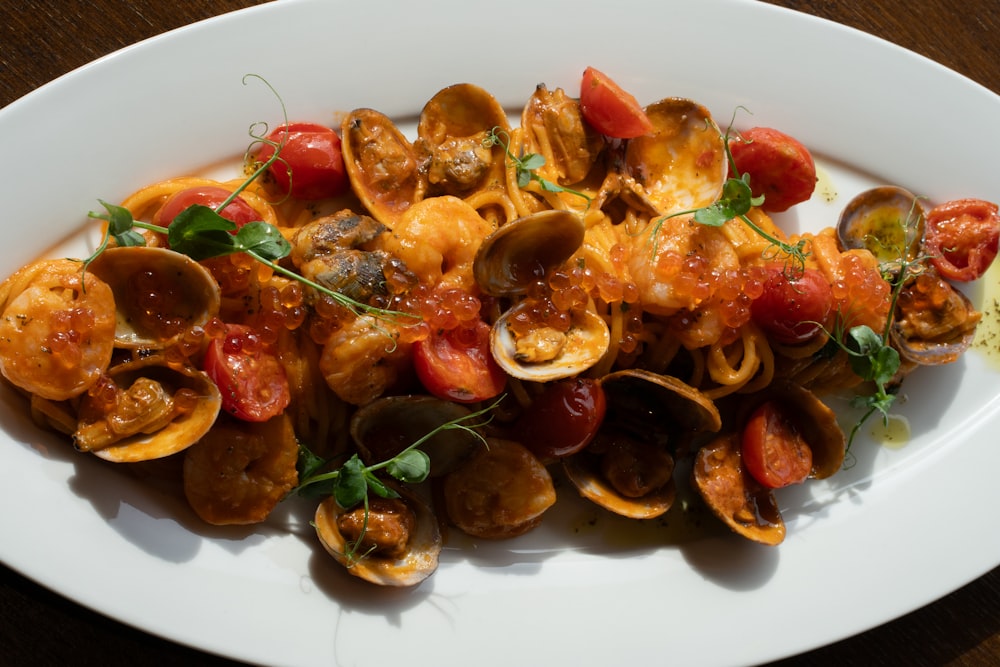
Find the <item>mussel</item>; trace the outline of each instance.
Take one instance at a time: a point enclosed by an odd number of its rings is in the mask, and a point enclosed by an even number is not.
[[[522,111],[521,122],[522,134],[522,151],[527,154],[538,154],[546,157],[542,169],[546,178],[562,185],[574,185],[584,180],[595,166],[604,147],[604,139],[583,120],[578,100],[570,97],[560,88],[551,91],[544,85],[538,85]]]

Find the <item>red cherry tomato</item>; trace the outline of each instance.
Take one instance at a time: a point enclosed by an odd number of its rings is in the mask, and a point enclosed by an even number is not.
[[[808,341],[826,325],[833,306],[833,296],[831,287],[823,274],[817,270],[809,268],[802,271],[780,264],[770,264],[765,267],[767,277],[761,295],[751,303],[751,314],[752,320],[777,342],[792,345]]]
[[[333,129],[318,124],[299,122],[280,126],[269,134],[268,139],[278,144],[284,143],[278,160],[271,164],[268,171],[283,192],[301,200],[316,200],[338,196],[347,191],[349,183],[342,156],[340,138]],[[265,143],[256,155],[257,160],[264,162],[274,154],[274,147]]]
[[[749,183],[754,197],[764,195],[763,210],[770,212],[781,212],[798,203],[808,200],[814,191],[817,179],[814,161],[808,149],[796,139],[775,129],[762,127],[755,127],[741,133],[740,137],[731,137],[729,144],[736,172],[749,175]]]
[[[541,460],[546,463],[577,452],[591,442],[603,421],[606,411],[606,398],[600,384],[592,380],[579,378],[551,383],[541,395],[536,398],[514,426],[515,437],[527,447]]]
[[[413,363],[418,379],[429,392],[437,397],[461,403],[471,403],[489,399],[499,395],[506,385],[507,375],[494,361],[489,348],[490,326],[478,320],[474,326],[434,332],[427,337],[415,343],[413,347]]]
[[[803,482],[810,475],[812,468],[812,451],[789,416],[774,402],[766,402],[756,409],[744,427],[741,443],[743,463],[748,473],[761,484],[769,488],[778,488]]]
[[[212,341],[207,348],[203,363],[203,369],[220,389],[222,396],[222,409],[239,419],[252,422],[263,422],[281,413],[290,403],[290,388],[284,368],[276,356],[267,350],[260,338],[250,327],[236,324],[226,324],[226,336]]]
[[[179,213],[193,205],[198,204],[205,206],[214,210],[231,196],[231,192],[217,186],[201,186],[182,190],[175,193],[168,198],[154,216],[154,223],[165,227],[169,225]],[[258,221],[262,217],[244,200],[238,196],[219,213],[221,217],[228,219],[240,227],[252,221]]]
[[[944,203],[933,208],[926,216],[925,248],[933,264],[941,276],[949,280],[964,282],[975,280],[983,275],[995,259],[1000,241],[1000,217],[997,204],[977,199],[960,199]]]
[[[600,133],[613,138],[629,139],[651,133],[654,129],[651,122],[635,98],[620,87],[606,75],[589,66],[584,72],[581,85],[580,104],[581,112],[586,122]]]

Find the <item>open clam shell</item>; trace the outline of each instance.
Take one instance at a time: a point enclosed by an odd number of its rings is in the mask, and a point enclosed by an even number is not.
[[[431,396],[423,395],[405,395],[380,398],[358,409],[351,418],[350,431],[362,460],[368,465],[388,460],[444,424],[467,416],[472,413],[467,407]],[[483,440],[470,430],[462,428],[438,431],[419,446],[430,457],[430,476],[435,477],[442,476],[456,469],[483,447]]]
[[[473,265],[473,272],[478,286],[484,293],[496,296],[507,296],[524,294],[533,283],[543,279],[548,272],[564,263],[581,247],[585,237],[585,227],[583,219],[579,215],[563,210],[548,210],[519,218],[500,227],[483,241],[478,250]]]
[[[343,159],[353,192],[375,219],[391,228],[395,220],[411,206],[424,198],[427,188],[426,175],[414,146],[387,116],[373,109],[361,108],[353,111],[344,118],[341,126]]]
[[[737,534],[756,542],[768,545],[777,545],[784,540],[786,529],[775,499],[773,492],[758,483],[743,469],[739,434],[729,433],[718,437],[699,449],[694,461],[692,472],[692,484],[714,514]]]
[[[982,316],[966,295],[932,271],[928,271],[908,282],[901,291],[898,299],[895,318],[890,331],[891,342],[903,358],[919,365],[940,365],[956,361],[975,341],[977,326]]]
[[[400,553],[383,553],[378,549],[368,552],[362,543],[361,548],[354,547],[342,530],[341,518],[345,518],[347,524],[357,524],[356,517],[345,516],[351,513],[365,512],[363,508],[344,509],[339,506],[333,496],[328,497],[317,508],[313,519],[318,538],[326,551],[352,575],[378,585],[402,587],[417,585],[437,569],[442,542],[438,521],[429,506],[405,486],[384,481],[399,494],[395,508],[409,514],[412,524],[407,531],[405,545]],[[373,507],[364,523],[371,532],[380,532],[380,509]]]
[[[511,376],[523,380],[537,382],[546,382],[579,375],[596,365],[608,351],[610,344],[610,331],[604,319],[591,310],[574,311],[571,315],[571,325],[564,333],[540,323],[536,329],[524,335],[516,335],[511,324],[521,308],[528,307],[527,302],[523,302],[504,313],[494,324],[491,330],[490,343],[492,356],[499,366]]]
[[[221,407],[221,395],[215,383],[203,372],[192,367],[166,363],[162,356],[151,356],[144,359],[123,363],[109,369],[106,376],[117,385],[119,398],[113,408],[95,410],[89,415],[85,401],[81,407],[81,418],[73,437],[76,446],[106,460],[114,462],[136,462],[162,458],[186,449],[206,434],[215,422]]]
[[[195,326],[202,326],[218,314],[221,301],[219,285],[206,268],[186,255],[161,247],[132,246],[105,249],[87,268],[109,285],[114,295],[116,313],[115,346],[128,349],[163,349],[171,345],[186,331]]]
[[[707,109],[693,100],[682,98],[667,98],[646,107],[645,112],[654,126],[654,132],[628,141],[625,152],[624,165],[627,186],[632,187],[637,195],[648,201],[661,216],[704,207],[718,199],[728,175],[728,162],[721,132]]]
[[[923,240],[926,210],[918,197],[903,188],[895,186],[879,186],[865,191],[854,197],[842,211],[837,228],[838,239],[843,249],[868,249],[882,263],[898,261],[902,258],[913,261],[919,254]]]

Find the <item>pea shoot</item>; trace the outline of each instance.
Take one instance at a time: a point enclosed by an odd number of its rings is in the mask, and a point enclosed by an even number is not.
[[[539,175],[536,171],[546,164],[545,156],[535,153],[524,153],[523,148],[519,155],[515,155],[510,148],[510,137],[508,133],[498,126],[494,126],[488,133],[482,144],[486,147],[500,146],[504,149],[506,156],[514,165],[516,174],[518,187],[524,189],[534,182],[544,191],[554,193],[564,192],[583,198],[587,203],[588,209],[592,200],[590,196],[582,192],[559,185]]]
[[[502,397],[490,405],[469,414],[446,422],[433,429],[390,458],[371,465],[365,465],[356,453],[334,470],[327,470],[330,462],[317,456],[304,445],[300,443],[298,466],[300,483],[291,493],[308,498],[324,498],[332,495],[340,506],[347,510],[361,505],[365,514],[360,536],[349,545],[348,560],[355,561],[361,557],[357,553],[365,533],[369,516],[369,494],[388,499],[396,498],[400,495],[375,474],[383,470],[392,478],[402,483],[413,484],[422,482],[429,476],[431,463],[430,458],[420,447],[437,434],[449,430],[463,430],[486,442],[478,430],[488,424],[492,417],[489,413],[501,402]]]
[[[763,205],[765,198],[764,194],[754,197],[751,190],[749,174],[741,174],[737,171],[729,144],[732,130],[731,124],[724,134],[720,135],[728,161],[735,175],[725,181],[719,198],[707,206],[676,212],[658,219],[654,224],[653,237],[657,235],[663,223],[671,218],[683,215],[693,215],[693,219],[700,224],[715,227],[720,227],[730,220],[738,218],[755,233],[769,242],[770,246],[776,250],[778,255],[783,255],[789,259],[789,274],[793,276],[801,273],[805,266],[807,241],[803,239],[793,245],[775,237],[762,228],[747,215],[751,209]]]
[[[277,273],[303,284],[327,296],[356,315],[368,314],[390,321],[405,318],[419,319],[413,314],[374,307],[358,301],[309,279],[281,265],[279,261],[291,253],[291,245],[278,228],[263,221],[253,221],[239,227],[220,213],[274,163],[278,160],[285,141],[277,143],[266,138],[266,124],[254,124],[265,129],[258,137],[251,128],[252,144],[246,151],[245,164],[256,143],[267,143],[274,147],[274,152],[266,162],[255,163],[255,168],[240,185],[215,209],[199,204],[193,204],[179,213],[167,227],[136,220],[128,209],[99,199],[106,212],[102,213],[89,212],[88,217],[105,221],[107,225],[101,242],[92,255],[83,261],[84,271],[113,241],[119,246],[142,246],[146,244],[145,238],[136,229],[142,229],[166,235],[170,248],[197,261],[239,253],[244,253]],[[285,121],[287,127],[287,115],[279,97]]]

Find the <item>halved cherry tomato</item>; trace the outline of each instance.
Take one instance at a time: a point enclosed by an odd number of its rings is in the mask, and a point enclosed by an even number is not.
[[[815,189],[817,177],[814,160],[807,148],[796,139],[775,129],[763,127],[755,127],[741,133],[739,137],[731,137],[729,144],[736,172],[749,175],[749,183],[754,197],[764,195],[763,210],[770,212],[781,212],[798,203],[808,200]]]
[[[654,127],[635,97],[625,91],[606,75],[590,66],[584,72],[581,85],[580,104],[581,112],[586,122],[600,133],[613,138],[628,139],[651,133]]]
[[[591,442],[603,421],[606,411],[606,400],[604,392],[599,383],[589,379],[579,378],[550,383],[542,394],[535,399],[514,425],[515,437],[545,463],[578,452]]]
[[[335,197],[347,191],[349,184],[341,150],[341,140],[333,129],[314,123],[298,122],[280,126],[269,134],[268,139],[278,144],[284,143],[278,160],[271,164],[268,171],[282,192],[303,200],[314,200]],[[263,163],[273,155],[274,149],[270,144],[263,144],[255,158]]]
[[[820,331],[822,326],[826,326],[833,304],[833,294],[829,283],[820,271],[809,268],[798,270],[792,267],[774,263],[765,267],[767,277],[761,295],[751,303],[751,316],[754,322],[777,342],[792,345],[808,341]]]
[[[941,276],[949,280],[964,282],[975,280],[983,275],[995,259],[1000,241],[1000,217],[997,204],[977,199],[958,199],[935,206],[926,216],[925,249],[930,256],[930,260]]]
[[[743,430],[741,443],[742,459],[748,473],[761,484],[770,488],[778,488],[803,482],[810,475],[812,468],[812,452],[792,420],[781,408],[777,402],[770,401],[763,404],[754,411]]]
[[[168,226],[179,213],[193,205],[198,204],[205,206],[214,210],[231,196],[231,192],[217,186],[202,186],[181,190],[175,193],[168,198],[154,216],[154,223],[164,227]],[[234,222],[239,228],[249,222],[260,220],[261,216],[244,200],[238,196],[219,212],[220,216]]]
[[[263,342],[252,328],[238,324],[226,324],[226,336],[212,341],[207,348],[203,363],[203,369],[220,389],[222,396],[222,409],[239,419],[252,422],[263,422],[281,413],[290,403],[290,388],[284,368],[276,356],[267,350]]]
[[[413,347],[413,363],[418,379],[429,392],[437,397],[461,403],[471,403],[489,399],[499,395],[506,385],[507,376],[492,357],[489,346],[490,328],[485,322],[478,321],[473,326],[433,332],[427,338],[417,341]]]

